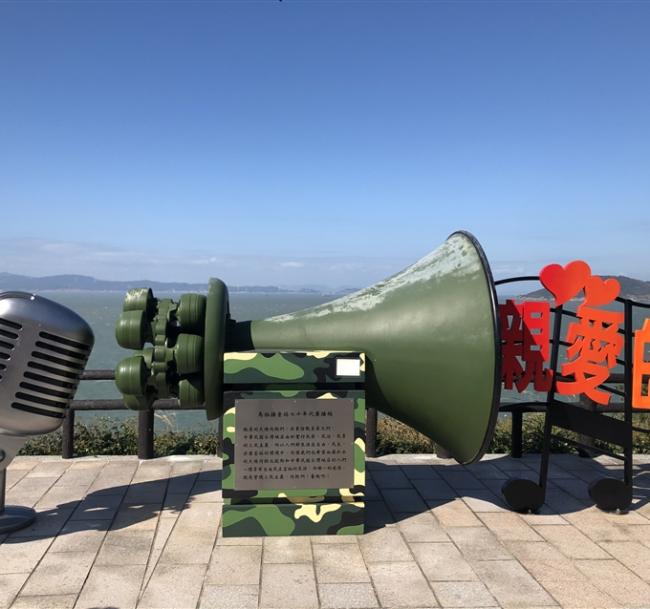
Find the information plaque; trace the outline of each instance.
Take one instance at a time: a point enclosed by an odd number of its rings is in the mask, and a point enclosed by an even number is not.
[[[321,399],[244,399],[235,401],[235,471],[235,489],[240,490],[258,490],[328,488],[348,488],[354,485],[354,399],[325,400]]]

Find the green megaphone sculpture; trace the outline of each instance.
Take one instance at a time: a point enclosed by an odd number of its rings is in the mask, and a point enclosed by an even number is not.
[[[294,313],[253,321],[236,321],[230,317],[227,286],[217,278],[210,281],[207,295],[185,294],[177,301],[154,298],[150,289],[129,290],[115,331],[119,345],[139,351],[118,364],[115,381],[129,408],[147,409],[155,399],[178,396],[183,407],[204,406],[209,420],[221,416],[223,401],[223,361],[225,352],[253,350],[318,350],[361,351],[366,353],[366,392],[368,405],[411,425],[448,451],[458,462],[469,463],[480,459],[490,443],[497,417],[500,398],[500,340],[496,293],[492,275],[483,250],[474,237],[466,232],[454,232],[441,247],[397,274],[370,287],[328,303]]]

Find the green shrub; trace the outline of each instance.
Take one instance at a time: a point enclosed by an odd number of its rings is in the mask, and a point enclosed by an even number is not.
[[[137,419],[132,417],[123,421],[117,421],[101,417],[88,424],[76,423],[74,437],[74,456],[113,455],[137,455]],[[203,432],[167,430],[154,434],[154,456],[164,456],[174,454],[215,454],[217,447],[217,435],[214,431]],[[27,455],[60,455],[62,439],[61,429],[50,434],[34,437],[27,442],[20,454]]]
[[[133,417],[120,422],[107,418],[97,418],[90,424],[80,423],[75,425],[75,456],[112,455],[137,455],[137,419]],[[406,425],[389,417],[380,417],[377,428],[377,455],[401,453],[430,453],[434,451],[434,446],[430,439]],[[156,433],[154,439],[154,456],[162,456],[174,454],[217,454],[217,434],[213,431],[181,431],[168,429]],[[524,415],[523,434],[523,447],[525,452],[541,452],[543,440],[544,415],[536,413]],[[31,438],[19,454],[28,455],[61,455],[61,434],[59,430],[50,434]],[[500,417],[488,452],[505,453],[510,452],[511,440],[511,417]],[[556,428],[553,433],[560,439],[552,439],[552,452],[575,452],[575,448],[562,438],[575,438],[575,434]],[[650,434],[635,432],[632,437],[635,453],[650,453]],[[635,427],[650,429],[650,414],[635,414],[634,421]],[[619,452],[621,448],[599,442],[598,446]],[[615,415],[618,419],[623,415]]]

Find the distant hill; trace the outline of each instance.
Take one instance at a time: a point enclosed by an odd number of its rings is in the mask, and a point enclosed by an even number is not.
[[[146,280],[113,281],[101,280],[89,276],[79,275],[58,275],[42,277],[34,277],[0,272],[0,291],[8,291],[12,290],[32,292],[46,290],[76,290],[99,291],[125,291],[132,288],[143,287],[151,287],[154,291],[169,292],[203,292],[207,290],[207,281],[203,283],[161,282]],[[228,285],[229,292],[260,293],[320,293],[319,291],[309,288],[291,289],[281,288],[277,286],[232,286]]]
[[[603,275],[603,280],[612,277],[618,280],[621,286],[620,296],[644,302],[650,302],[650,281],[643,281],[624,276],[607,276]],[[541,289],[525,294],[525,298],[538,299],[552,299],[551,294],[545,289]]]

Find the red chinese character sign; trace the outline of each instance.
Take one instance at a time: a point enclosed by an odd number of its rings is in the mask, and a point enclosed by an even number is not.
[[[592,274],[589,265],[582,261],[574,261],[563,267],[556,264],[545,267],[540,274],[540,280],[544,286],[555,298],[555,305],[560,306],[583,293],[585,298],[576,311],[578,321],[571,323],[568,329],[566,340],[570,343],[567,352],[568,361],[563,364],[561,370],[562,376],[573,380],[557,382],[557,392],[564,395],[584,394],[595,402],[604,405],[610,404],[611,394],[598,388],[609,379],[610,370],[616,366],[616,360],[623,347],[623,338],[618,331],[624,320],[624,313],[601,308],[614,302],[620,291],[620,283],[612,278],[605,280]]]
[[[554,297],[555,306],[560,306],[582,294],[584,300],[576,309],[577,321],[571,323],[567,332],[567,360],[561,367],[561,376],[565,379],[556,383],[557,393],[565,395],[584,394],[596,402],[605,405],[609,403],[611,394],[599,388],[607,380],[623,347],[623,338],[618,331],[625,314],[603,308],[615,301],[620,291],[620,285],[616,279],[603,280],[600,276],[592,275],[589,265],[582,261],[574,261],[563,267],[557,264],[548,265],[540,272],[540,282]],[[532,382],[536,391],[549,391],[553,382],[552,370],[544,367],[549,357],[550,306],[548,302],[528,302],[517,304],[511,299],[499,307],[503,343],[502,378],[506,389],[517,388],[521,393]]]
[[[549,332],[550,306],[548,302],[526,302],[517,304],[512,300],[507,300],[505,304],[499,306],[499,311],[502,339],[502,380],[506,389],[512,389],[514,385],[520,393],[524,391],[532,381],[536,391],[549,391],[552,383],[552,371],[543,366],[549,357]]]
[[[650,319],[646,319],[642,328],[635,332],[633,363],[633,374],[632,403],[633,407],[641,409],[650,409]]]

